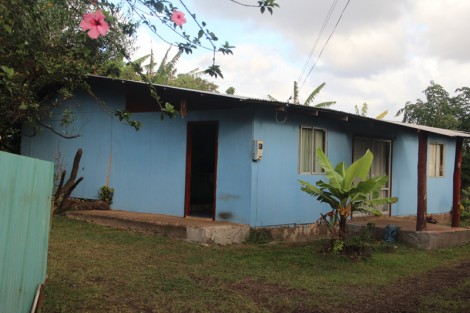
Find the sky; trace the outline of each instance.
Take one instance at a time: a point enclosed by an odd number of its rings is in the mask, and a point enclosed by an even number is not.
[[[268,13],[260,14],[259,9],[244,7],[227,0],[185,0],[187,7],[217,35],[222,43],[226,41],[235,46],[234,55],[216,55],[216,61],[221,67],[224,79],[205,78],[219,85],[219,91],[223,93],[229,87],[234,87],[237,95],[263,99],[270,95],[280,101],[287,101],[292,94],[294,80],[299,82],[301,103],[319,85],[325,81],[326,85],[313,102],[336,101],[332,109],[354,113],[356,105],[368,104],[368,115],[374,117],[386,110],[390,112],[384,119],[399,120],[394,114],[408,102],[424,98],[423,90],[433,82],[442,85],[452,96],[457,88],[470,86],[470,41],[468,35],[470,28],[470,0],[349,0],[298,0],[277,0],[281,8],[275,8],[273,15]],[[169,46],[144,28],[140,28],[138,37],[136,57],[149,53],[152,46],[158,62]],[[205,69],[212,63],[212,52],[199,48],[190,55],[183,55],[178,64],[178,73],[185,73],[197,68]],[[194,28],[187,13],[188,23],[182,27],[190,33]],[[256,0],[240,0],[246,3],[256,3]],[[331,9],[331,16],[327,22],[326,18]],[[343,10],[342,19],[338,21]],[[174,1],[176,6],[181,2]]]

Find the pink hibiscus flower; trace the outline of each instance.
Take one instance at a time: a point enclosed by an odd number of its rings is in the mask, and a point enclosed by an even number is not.
[[[100,35],[105,36],[109,30],[109,26],[105,20],[105,15],[99,10],[94,13],[88,13],[83,15],[83,19],[80,24],[82,31],[88,30],[88,36],[93,39],[97,39]]]
[[[184,16],[186,15],[184,13],[180,11],[175,10],[172,12],[171,21],[173,22],[178,26],[182,26],[183,24],[187,22]]]

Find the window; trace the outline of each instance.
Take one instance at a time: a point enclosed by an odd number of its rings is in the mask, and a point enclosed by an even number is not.
[[[388,179],[387,183],[380,189],[380,196],[386,198],[391,197],[391,156],[392,142],[389,140],[366,137],[354,137],[353,146],[353,162],[363,156],[368,149],[372,152],[374,156],[370,171],[370,177],[374,177],[378,176],[387,175]],[[374,207],[379,210],[384,214],[388,214],[390,210],[390,204],[386,204]]]
[[[325,151],[326,134],[326,130],[309,127],[305,127],[301,126],[299,130],[299,173],[322,173],[323,171],[319,163],[316,159],[315,153],[318,147]]]
[[[445,171],[445,144],[431,143],[429,149],[429,164],[428,175],[432,177],[444,177]]]

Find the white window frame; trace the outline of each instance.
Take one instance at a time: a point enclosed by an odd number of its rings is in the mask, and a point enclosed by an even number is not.
[[[315,147],[315,137],[314,135],[315,131],[319,131],[323,132],[323,151],[327,156],[327,129],[310,126],[299,126],[299,138],[298,161],[298,174],[324,174],[324,170],[319,171],[315,171],[316,166],[315,166],[318,161],[316,160]],[[311,158],[313,162],[312,167],[313,171],[303,171],[302,167],[303,161],[303,157],[302,150],[303,152],[302,139],[302,130],[307,129],[312,130],[312,151],[310,151],[311,154]]]
[[[428,167],[428,176],[437,178],[441,177],[445,177],[445,172],[446,152],[446,148],[445,144],[440,143],[436,142],[432,142],[429,144]]]

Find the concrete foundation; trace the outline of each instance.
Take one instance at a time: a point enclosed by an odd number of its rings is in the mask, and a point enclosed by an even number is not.
[[[470,242],[470,229],[464,228],[453,228],[446,225],[426,223],[426,231],[416,231],[416,218],[412,217],[381,217],[376,218],[353,220],[348,225],[348,230],[350,234],[356,234],[361,232],[364,227],[367,227],[367,223],[374,223],[374,231],[373,235],[378,239],[383,239],[385,234],[384,230],[387,225],[394,225],[399,227],[398,240],[409,244],[417,248],[428,250],[453,246],[463,245]],[[439,220],[445,221],[447,216],[441,216]]]
[[[71,218],[138,232],[163,235],[172,238],[203,244],[214,244],[225,245],[245,242],[250,235],[250,225],[213,221],[209,219],[176,217],[164,215],[111,210],[109,211],[71,211],[66,215]],[[374,224],[374,236],[380,240],[384,240],[384,228],[388,225],[395,225],[399,227],[398,240],[408,243],[419,249],[433,249],[465,244],[470,242],[470,229],[460,228],[453,228],[439,224],[427,224],[427,231],[415,231],[416,219],[412,217],[399,218],[395,217],[380,217],[365,219],[355,219],[348,224],[348,231],[350,235],[358,234],[366,227],[369,222]],[[304,242],[327,238],[328,234],[325,226],[313,223],[301,225],[290,225],[258,228],[254,230],[265,232],[271,240],[289,242]],[[437,220],[445,220],[444,216]]]
[[[250,229],[248,225],[213,221],[209,219],[186,218],[155,214],[141,213],[113,210],[108,211],[72,211],[67,213],[68,218],[85,221],[107,226],[149,234],[160,234],[171,238],[183,240],[191,242],[206,244],[216,244],[225,245],[245,242],[248,237]]]
[[[292,225],[279,226],[262,228],[256,228],[256,230],[263,230],[267,232],[273,241],[298,242],[307,242],[327,238],[327,230],[325,226],[315,223],[310,224]]]

